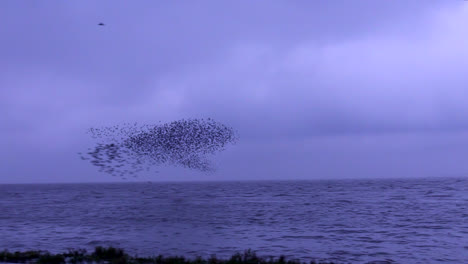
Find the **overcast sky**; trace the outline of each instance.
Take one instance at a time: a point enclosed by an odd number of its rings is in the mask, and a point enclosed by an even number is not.
[[[0,9],[0,183],[117,181],[121,180],[99,172],[88,163],[79,159],[76,152],[85,150],[93,144],[86,132],[87,128],[129,122],[152,123],[167,122],[184,118],[211,118],[235,128],[239,134],[239,143],[214,157],[219,170],[209,175],[178,168],[160,168],[158,173],[142,174],[137,180],[168,181],[197,180],[316,179],[456,176],[468,175],[468,2],[455,0],[399,0],[386,1],[364,0],[333,0],[179,1],[121,1],[117,0],[43,1],[1,0]]]

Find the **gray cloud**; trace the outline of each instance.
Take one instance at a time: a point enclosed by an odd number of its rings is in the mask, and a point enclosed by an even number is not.
[[[467,110],[464,98],[464,85],[468,80],[464,72],[468,63],[466,28],[459,25],[467,25],[467,9],[465,5],[457,8],[443,10],[428,14],[427,24],[414,26],[413,30],[419,30],[418,38],[408,32],[388,34],[381,32],[359,38],[332,44],[318,44],[311,40],[281,48],[269,43],[255,42],[236,45],[222,57],[218,61],[163,78],[162,84],[156,86],[154,97],[167,96],[164,101],[172,106],[171,111],[191,113],[211,114],[229,119],[243,127],[245,135],[260,129],[260,135],[267,136],[271,133],[300,133],[303,137],[325,133],[393,132],[431,130],[457,130],[467,128]],[[163,87],[171,87],[167,94],[161,94]]]
[[[383,134],[395,135],[385,140],[404,146],[400,133],[432,133],[434,137],[425,144],[445,144],[453,138],[463,141],[458,135],[467,128],[467,110],[464,84],[468,81],[465,72],[468,65],[468,7],[464,2],[420,1],[324,1],[263,1],[242,3],[207,1],[194,3],[190,1],[171,2],[143,1],[131,4],[125,1],[90,1],[57,3],[35,2],[20,5],[15,1],[3,1],[0,13],[0,23],[13,26],[0,28],[0,55],[2,59],[0,77],[0,99],[1,143],[8,147],[0,153],[10,164],[3,172],[31,175],[34,171],[51,172],[51,160],[68,157],[57,171],[66,174],[67,166],[75,168],[76,174],[73,179],[94,179],[95,174],[67,154],[90,142],[83,133],[88,127],[130,121],[153,123],[191,117],[212,117],[238,129],[245,144],[220,156],[226,167],[225,178],[235,178],[234,173],[262,168],[263,177],[285,177],[278,162],[288,156],[299,174],[309,170],[306,164],[328,149],[348,149],[341,160],[330,153],[314,171],[329,175],[344,175],[339,170],[327,171],[330,164],[350,164],[346,157],[353,157],[355,152],[363,151],[361,162],[364,169],[351,171],[351,175],[361,175],[374,165],[376,169],[390,166],[383,155],[371,162],[372,154],[392,147],[384,145],[366,150],[357,139],[365,134],[369,138],[381,138]],[[33,161],[37,151],[44,154],[30,169],[21,168],[22,160]],[[343,144],[337,142],[319,145],[324,140],[338,135],[346,137]],[[185,178],[177,172],[169,170],[166,177]],[[418,171],[409,165],[402,166],[400,171]],[[405,153],[420,153],[410,147]],[[105,27],[96,26],[100,21],[106,23]],[[456,167],[453,171],[463,171],[462,167]]]

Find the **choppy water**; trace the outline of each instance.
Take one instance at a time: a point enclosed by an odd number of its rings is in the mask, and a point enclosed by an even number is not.
[[[439,179],[420,180],[359,180],[207,183],[149,183],[0,185],[0,249],[16,250],[41,249],[59,253],[69,248],[93,248],[97,245],[122,247],[131,254],[150,255],[161,253],[165,255],[206,256],[214,253],[221,258],[249,248],[256,250],[259,255],[284,255],[296,258],[333,260],[356,263],[378,260],[394,261],[398,263],[468,263],[468,179]]]

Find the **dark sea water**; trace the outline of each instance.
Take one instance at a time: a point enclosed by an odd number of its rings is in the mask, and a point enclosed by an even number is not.
[[[0,249],[17,250],[40,249],[58,253],[70,248],[81,248],[92,249],[97,245],[122,247],[131,254],[148,255],[183,255],[187,257],[215,255],[222,258],[250,248],[265,256],[283,254],[292,258],[333,260],[342,262],[361,263],[378,260],[399,263],[468,263],[468,179],[449,179],[386,180],[287,181],[203,183],[144,183],[76,184],[0,185]]]

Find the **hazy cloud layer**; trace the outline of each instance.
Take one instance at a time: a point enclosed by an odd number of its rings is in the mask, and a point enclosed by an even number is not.
[[[462,1],[388,1],[265,1],[236,3],[203,1],[196,5],[190,1],[165,3],[152,1],[133,3],[122,1],[89,1],[56,3],[32,2],[20,5],[15,1],[4,0],[0,5],[0,22],[11,26],[0,28],[0,112],[2,150],[0,155],[7,165],[0,166],[0,182],[11,182],[11,173],[23,181],[54,181],[107,180],[75,159],[75,151],[89,143],[84,132],[88,127],[123,122],[165,122],[183,118],[213,118],[236,128],[241,136],[236,150],[224,153],[219,162],[225,166],[213,179],[227,179],[351,177],[442,174],[444,169],[461,174],[466,168],[452,161],[465,158],[463,131],[468,127],[468,112],[466,91],[468,55],[468,5]],[[162,179],[209,179],[204,176],[169,169]],[[363,137],[373,142],[373,147],[361,144]],[[439,149],[432,154],[426,154],[424,148]],[[381,176],[370,173],[377,170],[389,172]],[[98,22],[106,22],[106,27],[97,27]],[[405,150],[399,152],[393,149],[395,145]],[[72,175],[65,175],[70,168],[74,169]],[[415,148],[414,141],[424,147]]]

